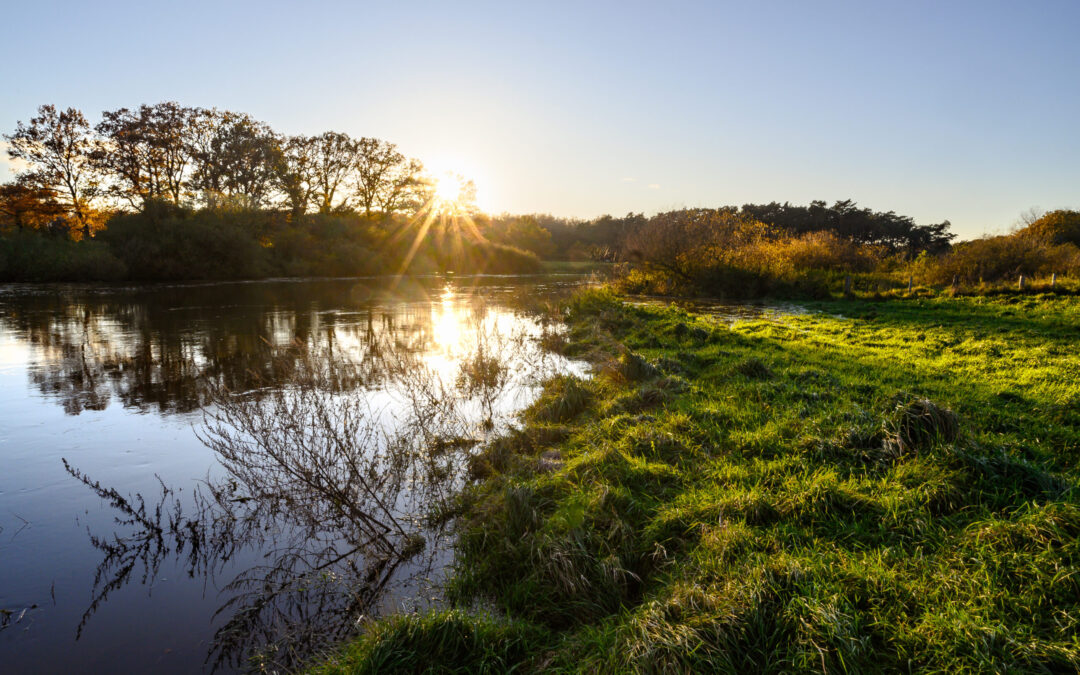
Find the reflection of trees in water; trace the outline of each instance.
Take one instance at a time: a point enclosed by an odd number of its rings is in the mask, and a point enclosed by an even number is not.
[[[539,355],[530,336],[522,331],[506,333],[481,320],[473,322],[472,352],[463,356],[458,369],[450,374],[427,362],[411,340],[400,340],[394,331],[385,332],[354,360],[328,346],[314,351],[297,342],[271,380],[256,375],[239,387],[219,376],[204,383],[205,416],[200,435],[224,469],[221,476],[208,479],[185,498],[163,483],[155,501],[123,494],[98,483],[65,462],[68,471],[114,507],[119,531],[108,538],[91,534],[91,543],[104,555],[96,573],[93,597],[78,632],[114,591],[133,581],[151,585],[164,563],[181,564],[189,576],[210,579],[227,574],[217,629],[206,661],[214,668],[295,669],[305,657],[350,634],[391,586],[429,575],[445,554],[443,525],[435,514],[452,512],[446,506],[463,482],[463,463],[487,430],[499,425],[497,403],[516,380],[505,375],[512,361],[517,377],[543,377],[557,365]],[[373,410],[366,388],[374,379],[382,389],[400,393],[394,406]],[[236,574],[236,561],[254,558],[261,561]]]
[[[325,282],[313,284],[264,284],[169,288],[146,292],[119,292],[96,294],[88,290],[30,294],[12,294],[0,298],[2,326],[33,346],[30,376],[34,388],[59,401],[70,414],[103,409],[114,399],[128,407],[159,410],[166,413],[196,411],[206,402],[204,376],[237,391],[289,381],[299,354],[297,347],[348,351],[356,361],[375,360],[390,340],[397,349],[424,350],[438,337],[428,303],[401,304],[436,297],[442,292],[407,284],[391,297],[374,296],[371,288],[355,282]]]

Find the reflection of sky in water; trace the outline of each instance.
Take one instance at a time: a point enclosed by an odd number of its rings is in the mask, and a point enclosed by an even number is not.
[[[630,301],[630,304],[645,307],[664,307],[673,305],[696,314],[709,317],[722,323],[731,324],[741,321],[762,320],[773,320],[792,315],[806,314],[807,310],[803,307],[794,303],[780,302],[767,305],[752,303],[729,302],[710,300],[674,300],[666,298],[641,298]]]
[[[11,335],[7,331],[0,329],[0,370],[17,367],[20,368],[24,366],[28,359],[29,355],[29,348],[25,343],[18,341]]]
[[[291,302],[283,302],[258,285],[238,285],[234,288],[194,287],[199,295],[193,299],[172,289],[168,303],[145,302],[146,294],[113,297],[96,295],[53,298],[0,296],[0,304],[23,306],[3,323],[14,352],[9,358],[11,364],[26,364],[39,394],[57,399],[74,415],[87,408],[103,409],[119,398],[123,405],[176,413],[198,409],[201,401],[195,379],[204,373],[227,378],[237,386],[276,376],[266,370],[296,342],[311,348],[330,348],[349,358],[363,358],[378,342],[393,339],[397,348],[423,354],[428,364],[448,377],[454,376],[464,355],[475,349],[478,333],[537,334],[536,325],[503,303],[506,288],[476,289],[443,282],[399,296],[381,296],[368,290],[357,292],[353,282],[328,282],[316,298],[305,298],[295,284],[288,284]],[[30,354],[17,352],[19,344],[30,345]],[[357,296],[369,299],[361,304],[350,300]]]
[[[16,628],[0,631],[0,661],[12,672],[77,669],[170,672],[193,672],[202,666],[208,638],[221,619],[210,619],[222,600],[221,590],[235,569],[224,569],[216,579],[187,578],[181,569],[162,568],[151,596],[137,581],[116,590],[91,618],[81,641],[74,642],[75,628],[87,606],[100,553],[89,545],[87,531],[106,536],[116,528],[114,510],[64,471],[60,457],[122,494],[158,494],[158,478],[187,495],[200,479],[216,474],[214,458],[195,435],[205,397],[199,375],[215,377],[236,392],[287,386],[298,360],[296,345],[337,354],[370,367],[370,378],[349,396],[366,396],[374,408],[392,417],[407,396],[383,368],[389,354],[409,354],[453,389],[464,361],[482,347],[509,362],[509,383],[490,404],[504,418],[530,401],[540,377],[559,370],[583,371],[583,366],[541,352],[533,340],[543,329],[510,302],[522,284],[505,279],[486,281],[432,279],[393,291],[351,280],[180,286],[106,291],[91,287],[8,287],[0,289],[0,516],[0,609],[32,608]],[[380,605],[393,608],[426,591],[415,584],[390,591]],[[535,298],[558,288],[560,284],[537,278],[526,293]],[[478,400],[466,406],[475,421],[484,413]],[[260,557],[255,551],[234,561],[237,568]]]

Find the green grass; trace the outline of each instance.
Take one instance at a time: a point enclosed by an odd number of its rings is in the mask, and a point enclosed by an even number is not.
[[[390,672],[425,673],[498,674],[512,672],[527,654],[529,649],[545,638],[545,632],[534,626],[520,622],[508,622],[451,610],[422,616],[398,615],[377,623],[360,639],[316,668],[313,673],[320,675],[383,673]]]
[[[1080,298],[1030,295],[816,303],[809,315],[725,326],[677,309],[629,307],[607,290],[581,292],[568,303],[569,352],[596,360],[598,376],[586,381],[558,378],[525,417],[528,427],[491,446],[481,481],[465,494],[459,560],[449,597],[464,607],[482,599],[509,624],[455,613],[380,622],[339,664],[343,672],[414,672],[430,665],[493,664],[526,672],[1076,672],[1080,667],[1080,347]],[[555,471],[538,471],[538,455],[556,448],[564,459]]]

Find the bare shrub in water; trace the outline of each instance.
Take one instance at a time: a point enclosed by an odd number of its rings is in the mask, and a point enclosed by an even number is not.
[[[394,504],[405,480],[413,448],[404,439],[392,437],[382,431],[364,398],[328,392],[323,386],[340,379],[341,363],[328,362],[323,368],[308,360],[313,369],[303,373],[290,388],[273,388],[260,399],[233,397],[225,390],[211,389],[214,406],[207,414],[201,439],[217,456],[231,478],[228,490],[242,499],[255,500],[274,510],[282,500],[289,500],[290,511],[300,516],[305,527],[342,527],[346,522],[363,530],[361,538],[387,553],[397,552],[401,540],[410,534],[394,515]]]
[[[409,374],[414,405],[396,420],[372,409],[357,387],[372,371],[373,363],[354,363],[323,353],[304,353],[297,360],[289,384],[234,393],[218,381],[207,383],[211,403],[200,436],[224,468],[224,476],[209,478],[185,500],[164,485],[156,506],[138,495],[125,497],[68,466],[68,470],[121,513],[118,523],[135,527],[131,533],[90,540],[105,556],[97,572],[95,595],[79,629],[113,591],[128,583],[141,566],[143,583],[153,583],[161,564],[174,557],[190,574],[211,578],[225,571],[231,559],[259,551],[261,561],[234,575],[223,587],[227,599],[217,614],[226,618],[216,633],[207,662],[213,667],[254,665],[261,670],[292,670],[310,653],[355,630],[355,618],[369,611],[406,562],[420,574],[432,566],[436,547],[426,544],[442,532],[428,523],[425,509],[445,503],[462,474],[467,445],[429,453],[434,439],[459,434],[461,419],[452,396],[409,356],[386,351],[377,364],[384,378]],[[430,558],[415,559],[425,549],[433,550]]]
[[[310,654],[356,630],[356,619],[371,611],[390,585],[416,584],[438,567],[445,514],[453,512],[451,498],[466,478],[465,465],[499,414],[508,418],[516,404],[509,394],[525,389],[552,371],[552,357],[534,346],[526,329],[503,330],[478,311],[448,356],[458,362],[458,370],[447,369],[445,358],[426,359],[423,336],[370,333],[354,360],[332,350],[312,351],[302,342],[289,345],[282,356],[265,359],[273,367],[237,381],[214,371],[203,374],[207,405],[200,435],[223,469],[187,495],[163,485],[157,500],[118,493],[68,466],[70,472],[115,508],[122,530],[110,537],[91,537],[91,542],[103,555],[83,625],[112,592],[133,581],[152,585],[162,565],[174,560],[188,575],[212,578],[227,573],[218,617],[223,620],[211,645],[208,663],[213,667],[295,670]],[[256,555],[256,562],[236,573],[235,565]],[[385,407],[373,407],[372,396],[388,396]]]

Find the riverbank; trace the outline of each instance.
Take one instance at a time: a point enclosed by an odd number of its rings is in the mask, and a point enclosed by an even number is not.
[[[550,346],[596,363],[595,378],[557,378],[525,415],[525,428],[493,445],[471,465],[478,482],[463,496],[459,560],[448,598],[462,610],[394,618],[372,625],[364,636],[319,667],[318,672],[463,671],[727,671],[1073,671],[1080,666],[1080,495],[1076,489],[1080,442],[1080,301],[1073,297],[1011,296],[809,303],[807,314],[726,324],[672,307],[629,306],[608,290],[582,291],[567,303],[568,341]]]
[[[541,260],[530,251],[490,241],[456,220],[443,218],[421,221],[389,216],[368,217],[354,213],[306,214],[294,218],[280,212],[249,210],[188,210],[163,206],[146,212],[117,214],[108,221],[108,227],[91,239],[73,240],[65,234],[30,231],[0,232],[0,282],[160,282],[250,280],[282,277],[300,278],[316,276],[336,277],[453,272],[464,274],[519,274],[539,272]]]

